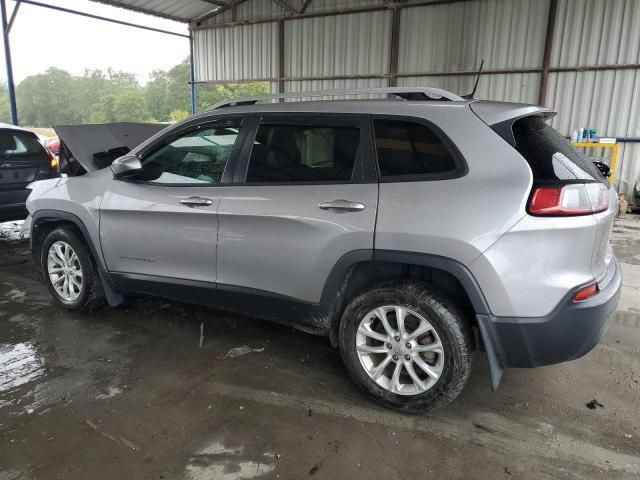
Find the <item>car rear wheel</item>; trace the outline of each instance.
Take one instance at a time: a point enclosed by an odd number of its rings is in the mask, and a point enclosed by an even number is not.
[[[345,365],[351,376],[362,389],[380,403],[399,410],[409,412],[419,412],[435,410],[448,404],[460,394],[469,376],[471,369],[471,333],[461,314],[453,303],[426,284],[410,281],[393,281],[380,284],[352,300],[343,314],[340,330],[340,350]]]
[[[40,258],[44,279],[53,298],[56,302],[68,309],[75,310],[91,310],[102,306],[105,302],[104,294],[96,266],[86,245],[71,229],[61,227],[54,230],[48,234],[43,242]]]

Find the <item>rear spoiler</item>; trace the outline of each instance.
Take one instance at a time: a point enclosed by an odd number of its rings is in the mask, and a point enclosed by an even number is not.
[[[473,101],[470,105],[471,110],[485,123],[489,126],[499,135],[512,146],[516,146],[512,128],[515,121],[522,118],[530,116],[539,116],[546,120],[558,114],[553,110],[545,107],[527,104],[490,101]]]

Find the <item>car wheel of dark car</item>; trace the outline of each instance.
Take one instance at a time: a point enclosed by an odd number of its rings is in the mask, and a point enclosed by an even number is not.
[[[392,408],[407,412],[420,412],[438,409],[453,401],[463,389],[471,371],[471,353],[472,347],[471,332],[455,305],[437,292],[432,291],[427,284],[408,281],[392,281],[379,284],[352,300],[344,312],[340,328],[340,348],[342,357],[349,374],[361,388],[378,402]]]
[[[55,301],[67,309],[76,310],[92,310],[102,306],[106,301],[96,265],[86,245],[72,230],[63,227],[55,229],[47,235],[43,243],[40,258],[44,280]]]

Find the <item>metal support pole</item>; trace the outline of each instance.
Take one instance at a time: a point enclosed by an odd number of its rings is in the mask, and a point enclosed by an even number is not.
[[[285,29],[284,20],[279,20],[278,23],[278,86],[278,93],[284,93],[285,91],[284,79],[285,73]]]
[[[189,59],[190,67],[190,80],[191,102],[191,113],[195,114],[197,110],[196,103],[196,88],[195,77],[194,54],[194,46],[193,35],[191,31],[189,33],[189,39],[190,55]]]
[[[557,0],[550,0],[546,33],[541,74],[538,101],[538,105],[543,105],[546,101],[548,78],[550,70],[550,59],[553,42],[553,38],[557,8]]]
[[[10,48],[9,39],[9,31],[7,17],[5,0],[0,0],[0,6],[2,21],[2,28],[7,76],[7,81],[11,120],[12,124],[18,125],[18,120],[16,102],[14,82]]]
[[[400,16],[401,12],[399,5],[394,5],[392,12],[390,48],[389,75],[388,85],[391,87],[397,86],[398,61],[399,55]],[[394,2],[397,4],[400,2]]]

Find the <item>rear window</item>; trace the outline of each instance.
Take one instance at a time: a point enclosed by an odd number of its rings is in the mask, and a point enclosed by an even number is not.
[[[360,132],[358,128],[317,125],[263,125],[259,126],[251,153],[246,182],[259,183],[286,183],[309,182],[313,183],[332,182],[347,182],[351,180],[360,142]]]
[[[532,116],[517,120],[513,125],[513,132],[516,143],[515,148],[523,156],[530,166],[536,183],[570,183],[599,181],[608,184],[606,179],[595,165],[572,147],[570,143],[540,117]]]
[[[0,157],[7,158],[31,157],[39,155],[47,157],[44,147],[39,143],[36,137],[25,133],[20,132],[0,131]]]
[[[375,142],[379,166],[380,174],[383,179],[403,177],[427,176],[442,177],[457,173],[460,169],[456,160],[442,140],[428,127],[423,124],[405,121],[374,119]]]

